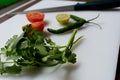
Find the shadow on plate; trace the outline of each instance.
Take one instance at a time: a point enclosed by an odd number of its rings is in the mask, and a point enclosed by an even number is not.
[[[64,75],[64,80],[71,80],[71,73],[72,73],[76,70],[77,70],[80,65],[78,64],[69,64],[63,67],[66,72],[66,75]]]

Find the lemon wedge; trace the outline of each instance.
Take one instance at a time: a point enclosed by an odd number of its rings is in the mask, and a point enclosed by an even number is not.
[[[56,17],[57,21],[61,24],[67,24],[69,22],[70,16],[69,14],[60,14],[56,15]]]

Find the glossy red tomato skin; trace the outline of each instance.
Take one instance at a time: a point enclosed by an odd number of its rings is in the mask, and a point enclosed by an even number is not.
[[[44,15],[45,17],[44,13],[35,11],[36,12],[30,12],[26,13],[26,16],[29,22],[31,22],[31,23],[44,20]]]
[[[32,23],[31,22],[32,29],[37,29],[37,31],[42,31],[44,28],[44,21],[40,21]]]

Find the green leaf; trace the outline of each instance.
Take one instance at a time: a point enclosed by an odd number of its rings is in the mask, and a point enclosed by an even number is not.
[[[34,47],[39,50],[39,54],[44,56],[47,55],[48,52],[47,51],[45,46],[43,45],[45,44],[36,44]]]
[[[59,54],[61,52],[57,47],[53,47],[55,48],[50,49],[48,54]]]
[[[21,41],[20,49],[26,49],[28,46],[28,41],[26,40],[22,42]]]
[[[6,42],[6,46],[10,47],[14,46],[12,45],[16,43],[13,42],[16,41],[18,37],[19,36],[15,35],[11,38],[7,40],[9,41]]]
[[[5,73],[4,67],[4,63],[0,62],[0,74],[3,75],[1,74]]]
[[[6,60],[13,60],[14,61],[20,57],[20,56],[15,54],[15,55],[8,56]]]
[[[76,63],[76,55],[77,54],[73,53],[68,57],[68,62],[72,63]]]
[[[22,70],[20,66],[15,65],[11,66],[5,67],[6,73],[13,74],[19,74],[21,71]]]
[[[47,43],[51,45],[55,45],[55,41],[54,43],[50,38],[46,38],[48,39],[45,39]]]
[[[22,27],[22,28],[25,36],[29,34],[28,33],[32,30],[31,25],[32,24],[28,24]]]
[[[6,56],[10,56],[16,54],[16,46],[22,38],[23,36],[23,32],[20,36],[16,35],[15,34],[12,38],[8,39],[8,41],[6,43],[5,47],[1,48],[2,54],[3,52]]]
[[[19,60],[18,58],[16,62],[18,65],[25,66],[32,66],[33,63],[34,65],[34,62],[32,61],[24,60],[23,58],[19,58]]]

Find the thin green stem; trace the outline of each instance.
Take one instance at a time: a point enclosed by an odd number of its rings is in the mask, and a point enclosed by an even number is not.
[[[72,47],[75,36],[78,30],[79,29],[74,29],[74,30],[68,42],[66,49],[68,48],[71,49],[71,47]]]
[[[85,36],[80,36],[80,37],[76,39],[73,43],[74,44],[79,41],[83,39],[82,38]]]
[[[99,13],[96,17],[89,20],[86,21],[89,22],[96,19],[101,15]]]
[[[10,63],[15,63],[13,62],[2,62],[3,64]]]
[[[65,56],[67,49],[71,49],[72,45],[73,45],[75,36],[78,30],[79,29],[74,29],[72,35],[71,36],[65,49],[63,52],[63,53],[62,57],[64,62],[67,62],[68,61],[66,57]]]
[[[67,46],[62,46],[56,45],[52,45],[48,46],[50,45],[45,45],[46,47],[55,48],[65,48]]]

